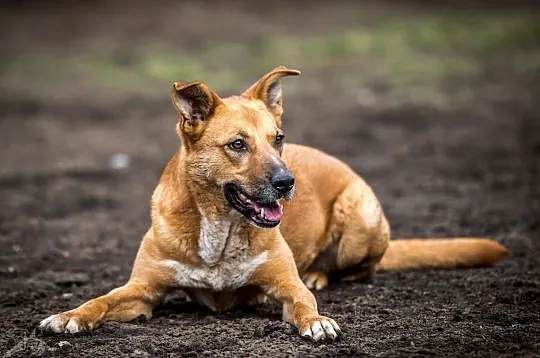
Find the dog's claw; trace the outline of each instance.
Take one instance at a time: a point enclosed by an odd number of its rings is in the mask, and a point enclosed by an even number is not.
[[[308,328],[304,330],[301,334],[302,337],[318,342],[318,341],[329,340],[333,341],[339,336],[341,335],[341,330],[337,324],[333,319],[321,316],[311,322]]]
[[[330,323],[327,321],[323,321],[322,324],[322,326],[324,330],[331,340],[334,340],[336,337],[337,339],[338,334],[335,330],[331,323]],[[338,326],[338,330],[339,332],[339,328]],[[336,325],[337,327],[337,324]]]

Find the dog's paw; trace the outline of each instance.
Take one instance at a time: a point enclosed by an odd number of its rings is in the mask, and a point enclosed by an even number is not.
[[[326,288],[328,285],[329,280],[327,274],[323,272],[308,272],[303,275],[303,280],[306,286],[307,287],[311,290],[320,290]]]
[[[247,305],[250,306],[255,306],[260,305],[267,304],[270,302],[270,298],[265,294],[261,293],[252,298],[247,301]]]
[[[302,337],[315,341],[334,340],[342,334],[341,330],[336,322],[332,319],[327,317],[321,316],[317,316],[307,322],[304,326],[300,328],[300,333]]]
[[[85,325],[83,325],[80,319],[74,315],[66,312],[53,315],[41,321],[39,327],[43,332],[56,333],[68,333],[72,334],[80,332],[87,330]]]

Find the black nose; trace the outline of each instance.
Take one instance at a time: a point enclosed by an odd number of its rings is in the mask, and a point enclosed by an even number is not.
[[[271,178],[271,183],[273,187],[282,193],[285,193],[289,191],[293,188],[295,181],[294,177],[292,175],[288,170],[284,169],[280,169],[273,174]]]

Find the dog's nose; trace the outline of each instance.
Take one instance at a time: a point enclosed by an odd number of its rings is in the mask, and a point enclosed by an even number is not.
[[[285,193],[289,191],[293,188],[295,181],[294,177],[292,175],[289,171],[285,169],[281,169],[274,173],[271,178],[271,183],[274,188],[282,193]]]

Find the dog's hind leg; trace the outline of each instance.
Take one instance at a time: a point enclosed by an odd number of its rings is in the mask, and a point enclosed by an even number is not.
[[[370,279],[374,273],[377,265],[387,248],[390,237],[390,229],[379,202],[370,187],[362,180],[358,179],[349,185],[338,197],[333,205],[330,223],[327,234],[329,238],[325,247],[305,273],[304,277],[313,280],[314,275],[319,277],[312,286],[316,289],[324,288],[326,284],[320,284],[322,274],[328,276],[321,281],[328,283],[328,277],[349,280]]]

